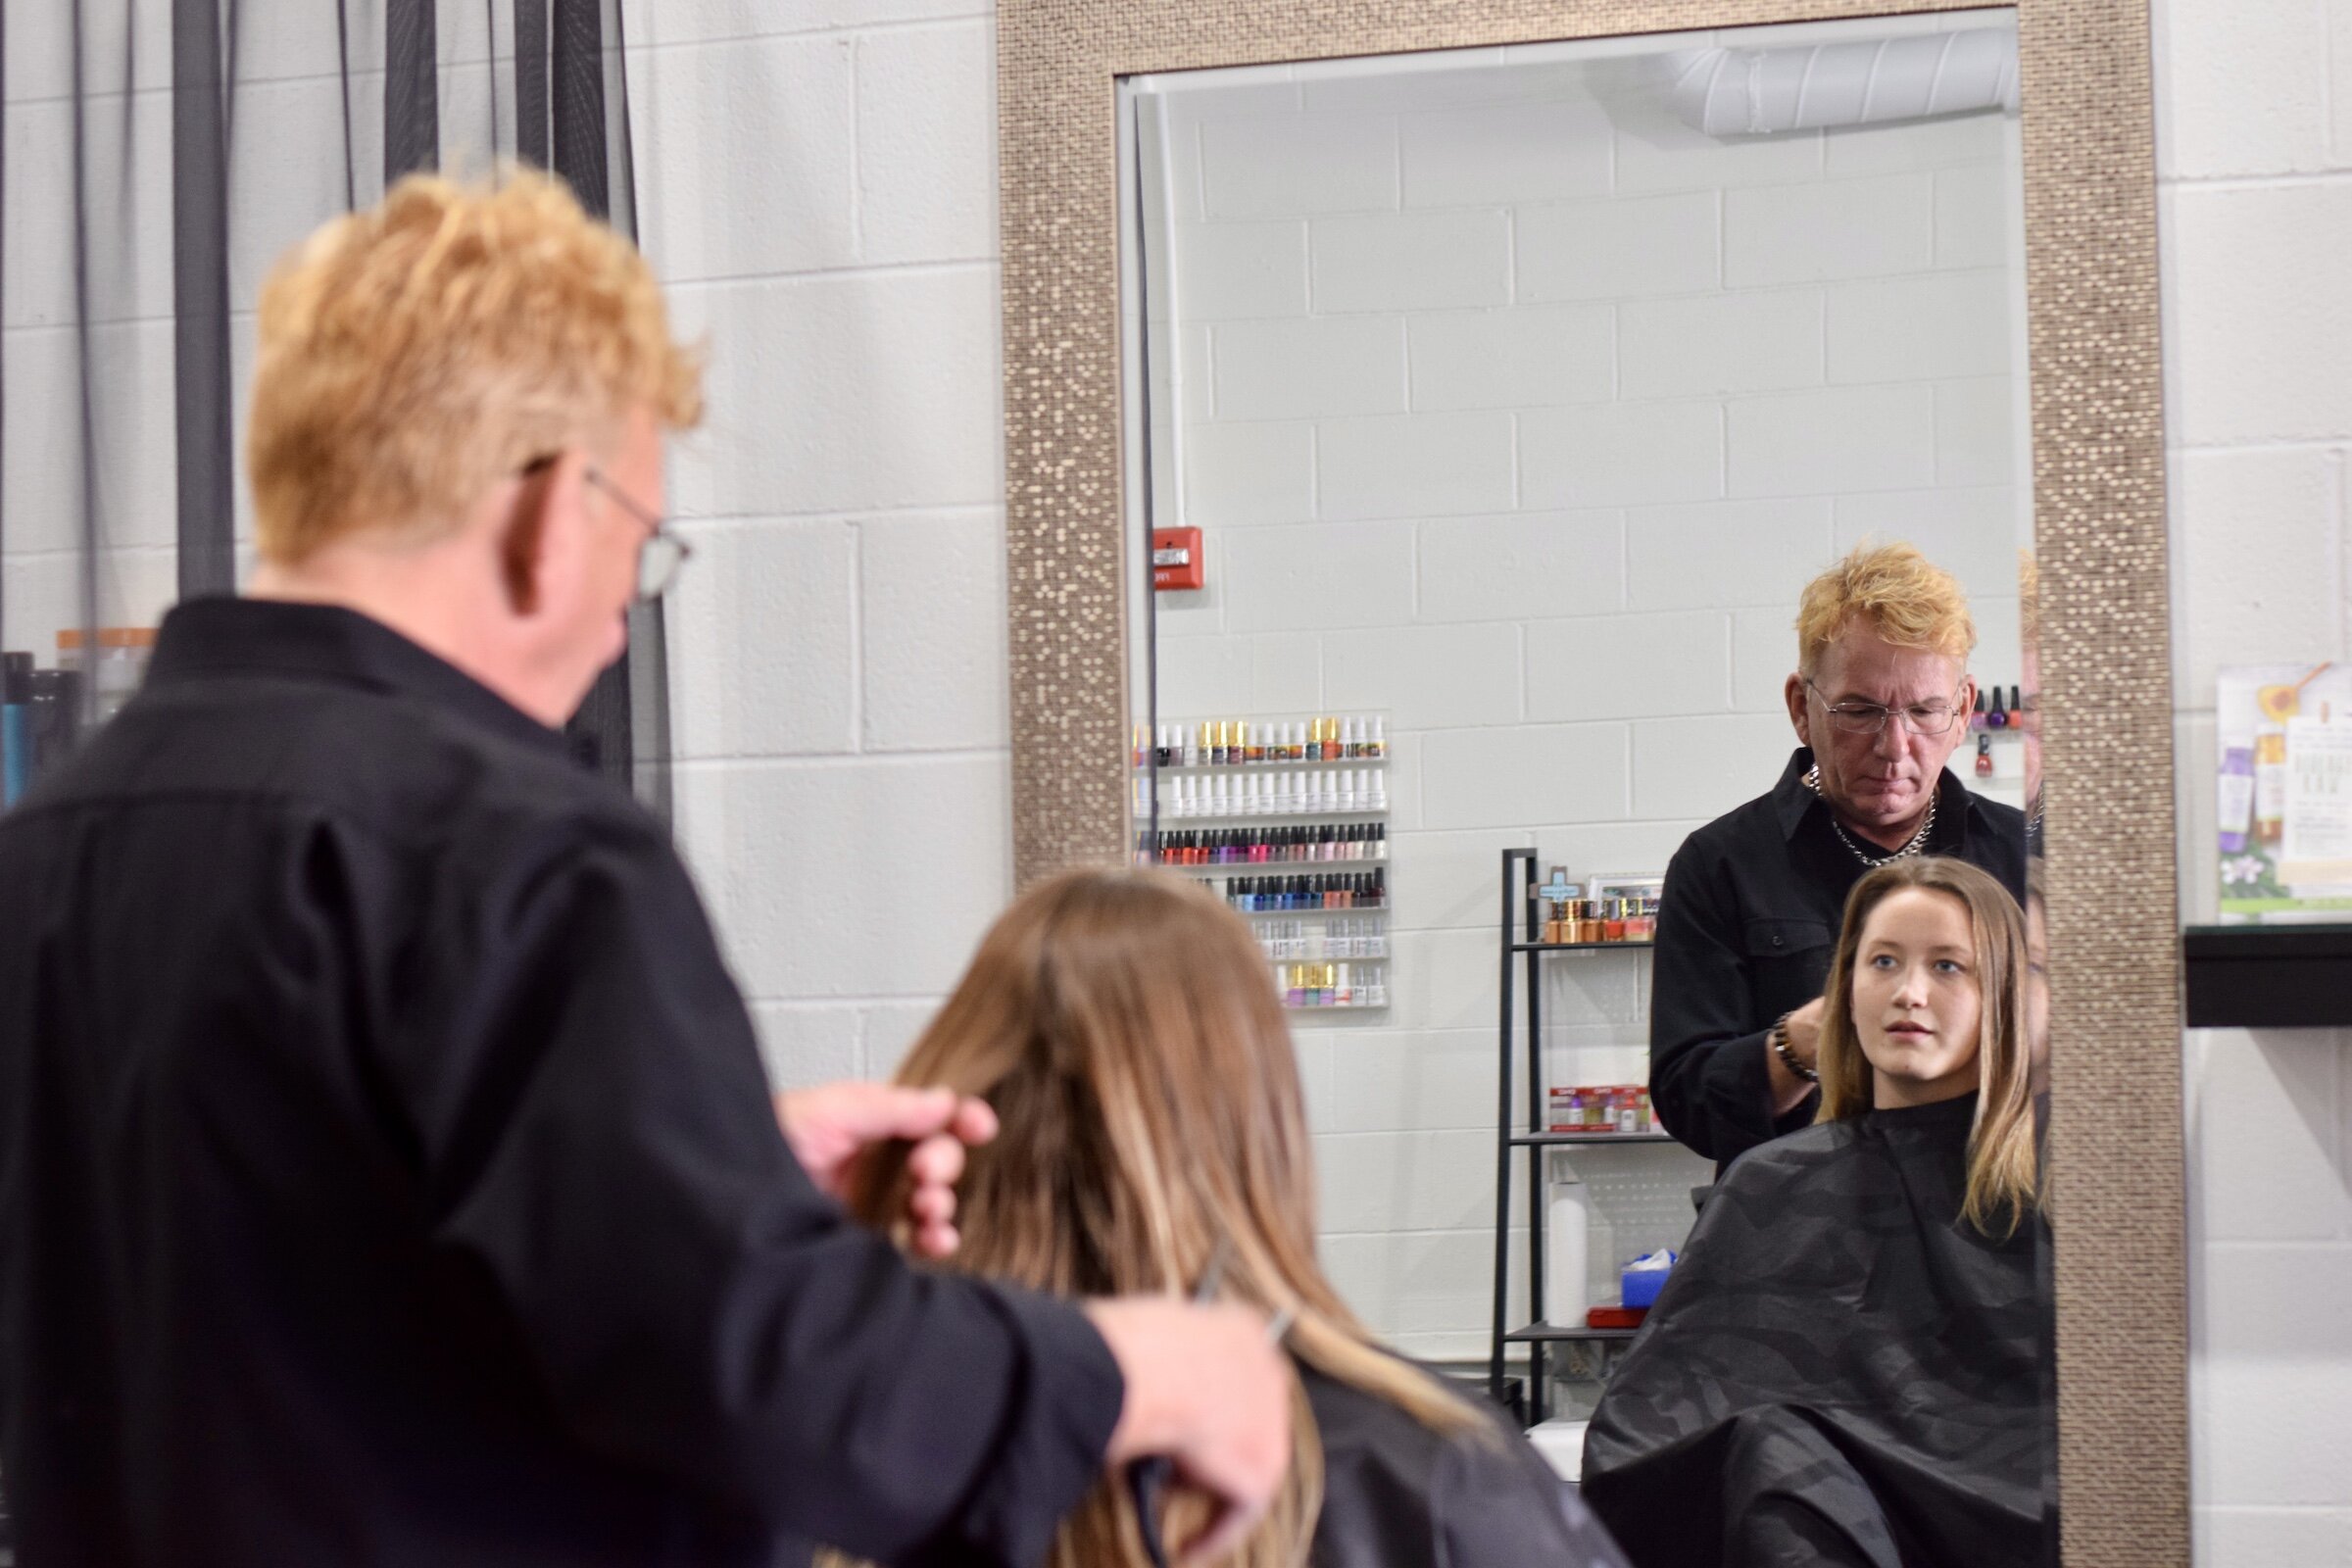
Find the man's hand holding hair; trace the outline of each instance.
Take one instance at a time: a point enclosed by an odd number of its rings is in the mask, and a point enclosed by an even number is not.
[[[855,1080],[775,1095],[775,1112],[790,1149],[814,1183],[835,1200],[845,1200],[858,1156],[872,1145],[898,1140],[913,1144],[905,1165],[908,1178],[906,1217],[911,1246],[921,1255],[939,1259],[953,1254],[960,1241],[955,1226],[956,1185],[963,1173],[966,1148],[990,1142],[999,1131],[996,1115],[986,1102],[943,1088],[920,1089]]]

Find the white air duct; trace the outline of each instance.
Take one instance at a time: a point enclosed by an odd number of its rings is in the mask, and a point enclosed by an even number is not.
[[[1670,57],[1671,100],[1680,119],[1710,135],[1756,134],[1882,122],[1998,109],[2014,114],[2020,101],[2015,33],[2007,28],[1983,27],[1947,32],[1913,34],[1880,41],[1764,49],[1714,48],[1679,51]]]

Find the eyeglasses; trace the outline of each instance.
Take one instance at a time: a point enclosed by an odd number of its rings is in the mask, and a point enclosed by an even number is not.
[[[666,519],[643,507],[593,465],[584,470],[583,479],[606,494],[628,515],[647,528],[648,534],[639,551],[636,601],[648,604],[660,598],[670,586],[683,563],[692,555],[691,545],[668,530]]]
[[[1931,703],[1893,709],[1872,704],[1832,704],[1809,677],[1804,684],[1817,697],[1821,697],[1834,727],[1843,733],[1875,735],[1883,731],[1893,716],[1899,714],[1903,725],[1913,733],[1926,737],[1936,737],[1948,732],[1961,713],[1952,703]]]

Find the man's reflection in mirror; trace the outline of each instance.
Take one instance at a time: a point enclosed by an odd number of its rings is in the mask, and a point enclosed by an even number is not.
[[[1784,687],[1797,747],[1772,789],[1689,836],[1668,866],[1654,953],[1650,1089],[1661,1121],[1680,1141],[1724,1166],[1743,1152],[1815,1119],[1824,983],[1847,894],[1873,868],[1926,855],[1953,858],[1987,870],[2013,899],[2023,898],[2025,814],[1969,790],[1945,764],[1965,738],[1978,688],[1968,665],[1978,638],[1964,591],[1954,577],[1905,543],[1859,547],[1806,587],[1795,613],[1796,666]]]

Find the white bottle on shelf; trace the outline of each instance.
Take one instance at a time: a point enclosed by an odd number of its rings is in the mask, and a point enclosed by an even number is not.
[[[1585,1184],[1578,1178],[1563,1152],[1554,1150],[1548,1157],[1546,1216],[1545,1320],[1553,1325],[1582,1326],[1591,1303],[1588,1295],[1589,1196]]]
[[[1385,770],[1381,769],[1367,770],[1369,775],[1369,797],[1364,804],[1367,809],[1386,812],[1387,808]],[[1382,845],[1382,858],[1387,857],[1385,839]]]

